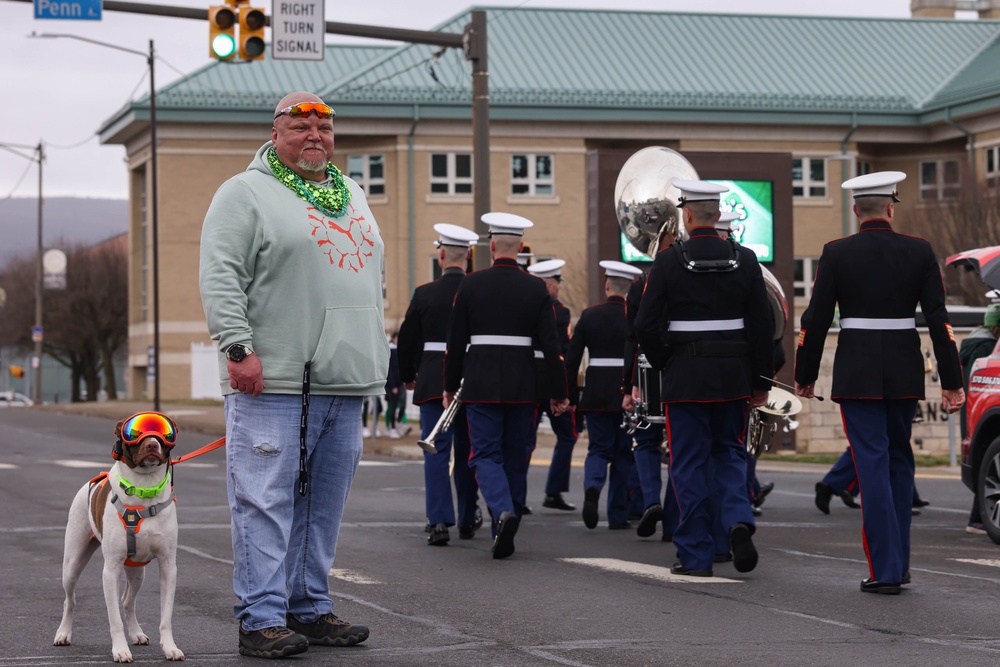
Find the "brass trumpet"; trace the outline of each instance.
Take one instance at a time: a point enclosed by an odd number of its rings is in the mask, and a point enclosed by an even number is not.
[[[418,440],[418,445],[428,453],[437,454],[438,451],[434,443],[438,435],[449,430],[461,405],[462,388],[464,383],[464,378],[449,407],[444,411],[432,430],[425,439]]]

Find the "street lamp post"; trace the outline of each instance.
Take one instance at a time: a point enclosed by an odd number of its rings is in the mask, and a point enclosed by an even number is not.
[[[70,38],[138,55],[146,58],[149,69],[150,89],[150,139],[151,143],[150,162],[150,178],[152,246],[153,338],[154,410],[160,411],[160,327],[159,304],[158,237],[157,123],[156,116],[155,59],[154,39],[150,39],[148,53],[123,47],[117,45],[70,34],[32,33],[31,37],[54,38]],[[41,209],[39,215],[39,234],[41,234]],[[41,240],[39,235],[39,252],[41,256]],[[41,258],[39,257],[39,272],[41,272]],[[41,145],[39,145],[39,159],[41,159]],[[41,180],[39,190],[41,199]],[[41,178],[41,167],[38,176]]]

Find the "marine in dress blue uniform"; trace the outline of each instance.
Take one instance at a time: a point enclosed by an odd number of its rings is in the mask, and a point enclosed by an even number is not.
[[[663,369],[661,385],[670,455],[670,469],[681,517],[673,538],[679,557],[670,570],[675,573],[711,577],[715,554],[712,501],[714,475],[721,523],[728,530],[736,569],[742,572],[753,570],[759,558],[751,537],[756,529],[746,489],[745,434],[748,407],[765,403],[773,374],[773,323],[760,267],[752,251],[720,237],[714,227],[719,215],[719,195],[727,188],[707,182],[674,181],[681,192],[679,204],[690,238],[659,253],[653,263],[635,323],[638,339],[653,368]]]
[[[414,391],[413,402],[420,408],[422,439],[426,439],[443,414],[444,368],[447,327],[455,296],[464,277],[470,249],[479,239],[477,234],[461,227],[444,223],[433,226],[438,235],[438,262],[443,272],[437,280],[419,287],[415,290],[398,334],[397,345],[401,380]],[[461,539],[470,539],[475,535],[478,486],[468,462],[470,451],[465,409],[460,408],[450,429],[438,434],[434,443],[438,453],[424,452],[425,501],[428,521],[431,527],[428,543],[435,546],[445,546],[450,538],[448,528],[456,524],[456,516],[451,493],[451,478],[453,474],[458,506],[457,522]],[[454,445],[454,472],[449,475],[449,464]]]
[[[539,399],[536,407],[535,426],[531,434],[530,448],[532,453],[536,445],[538,428],[542,415],[546,414],[556,439],[545,487],[544,507],[568,511],[576,510],[575,506],[564,499],[562,493],[568,492],[573,449],[578,438],[573,413],[568,411],[558,416],[553,415],[549,402],[550,392],[545,381],[545,364],[542,352],[536,349],[534,353],[538,367],[539,375],[538,383]],[[543,280],[552,298],[561,350],[564,357],[568,351],[570,336],[571,311],[557,299],[563,278],[561,271],[566,264],[565,260],[555,258],[528,265],[527,272]]]
[[[858,234],[826,243],[821,256],[809,306],[801,318],[795,368],[796,394],[813,397],[826,335],[839,305],[840,330],[834,366],[831,399],[839,403],[861,490],[863,519],[863,542],[869,565],[869,577],[861,583],[861,591],[898,594],[902,583],[909,581],[910,529],[915,467],[909,435],[918,400],[924,398],[924,362],[914,316],[918,303],[923,311],[937,360],[945,410],[956,412],[965,401],[958,351],[945,306],[945,293],[939,266],[928,241],[896,233],[892,226],[897,184],[907,176],[901,172],[877,172],[843,182],[843,188],[853,190],[854,210],[861,224]]]
[[[584,492],[583,521],[588,528],[594,529],[598,522],[598,500],[611,470],[607,502],[607,518],[610,529],[628,528],[628,498],[629,482],[634,472],[634,461],[631,449],[631,438],[622,425],[623,418],[620,382],[624,361],[626,329],[625,297],[632,282],[642,271],[622,262],[608,260],[599,262],[606,274],[605,291],[608,300],[583,311],[574,329],[566,359],[571,401],[575,399],[578,373],[585,351],[589,357],[583,390],[575,409],[585,414],[589,444],[584,466]]]
[[[553,412],[560,415],[567,407],[564,363],[561,354],[552,301],[542,281],[522,270],[516,260],[524,230],[534,225],[530,220],[512,214],[493,212],[481,216],[490,229],[493,267],[467,275],[458,290],[449,323],[445,369],[445,404],[446,408],[460,387],[467,414],[472,451],[470,461],[493,520],[493,558],[506,558],[514,552],[514,537],[518,528],[525,495],[528,464],[528,445],[535,411],[537,377],[532,344],[534,340],[545,356]]]

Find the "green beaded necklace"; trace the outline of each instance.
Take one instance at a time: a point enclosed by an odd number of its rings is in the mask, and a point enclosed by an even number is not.
[[[302,199],[310,203],[326,215],[332,217],[342,217],[345,213],[345,208],[351,197],[351,193],[340,170],[331,163],[327,164],[326,172],[333,181],[332,187],[324,187],[305,180],[279,160],[273,147],[267,151],[267,161],[276,178]]]

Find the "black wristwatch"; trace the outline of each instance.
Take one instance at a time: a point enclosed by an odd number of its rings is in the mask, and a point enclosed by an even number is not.
[[[231,361],[238,363],[244,360],[251,353],[243,344],[233,344],[228,349],[226,353],[227,358]]]

